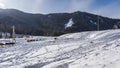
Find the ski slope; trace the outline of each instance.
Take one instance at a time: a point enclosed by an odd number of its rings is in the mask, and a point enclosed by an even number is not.
[[[0,68],[120,68],[120,30],[106,30],[104,31],[92,31],[76,33],[67,34],[57,37],[43,37],[39,36],[30,38],[17,38],[16,41],[17,41],[15,45],[4,46],[0,46]],[[38,39],[40,40],[29,42],[26,41],[30,39]]]
[[[73,26],[74,23],[72,18],[71,18],[68,23],[65,24],[65,29],[66,29]]]

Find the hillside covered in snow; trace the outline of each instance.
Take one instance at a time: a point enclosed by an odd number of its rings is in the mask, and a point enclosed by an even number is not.
[[[11,28],[14,24],[15,28],[16,34],[31,35],[40,36],[58,36],[68,33],[80,32],[87,31],[95,31],[97,30],[98,22],[99,20],[99,30],[104,30],[113,29],[114,26],[117,26],[117,28],[120,28],[120,19],[116,19],[105,17],[103,16],[90,13],[87,12],[77,11],[71,13],[65,12],[67,13],[62,12],[64,13],[56,13],[42,14],[38,13],[38,14],[29,13],[16,9],[0,9],[0,34],[1,32],[6,33],[11,33],[12,28]],[[1,33],[0,35],[1,37]]]
[[[67,34],[57,37],[45,37],[37,36],[29,38],[17,38],[16,40],[16,44],[14,45],[4,46],[0,46],[0,68],[120,68],[120,30],[106,30],[104,31],[94,31],[75,33]],[[30,40],[32,41],[27,41]]]

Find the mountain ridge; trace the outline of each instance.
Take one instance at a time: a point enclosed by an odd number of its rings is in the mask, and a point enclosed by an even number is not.
[[[5,32],[11,32],[11,26],[14,25],[15,25],[16,29],[16,33],[20,34],[24,34],[37,35],[56,36],[61,35],[67,33],[79,32],[86,31],[93,31],[97,30],[97,28],[98,16],[100,17],[100,30],[103,30],[112,29],[114,25],[117,25],[119,29],[120,25],[120,19],[114,19],[97,15],[85,12],[81,12],[79,11],[71,13],[59,13],[43,14],[34,14],[28,13],[15,9],[0,9],[0,31]],[[70,19],[73,19],[74,24],[70,27],[69,28],[65,29],[65,24],[69,22]]]

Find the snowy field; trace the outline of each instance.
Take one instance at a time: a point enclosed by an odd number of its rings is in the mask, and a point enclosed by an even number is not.
[[[15,45],[1,46],[0,47],[0,68],[120,68],[120,30],[107,30],[105,31],[97,31],[87,32],[75,33],[67,34],[54,38],[56,37],[39,37],[41,36],[30,38],[18,38],[16,39],[16,43]],[[37,40],[29,42],[26,41],[32,39],[37,39]]]

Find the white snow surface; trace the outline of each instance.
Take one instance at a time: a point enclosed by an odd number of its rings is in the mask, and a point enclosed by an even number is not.
[[[72,26],[74,23],[72,19],[73,18],[71,18],[68,23],[65,24],[65,29],[71,27],[72,27]]]
[[[25,38],[17,38],[16,41],[16,45],[0,46],[0,68],[120,68],[120,30],[106,30],[104,31],[96,31],[76,33],[67,34],[54,38],[56,37],[43,37],[39,36],[31,38],[33,39],[42,39],[42,40],[30,42],[27,42]]]

